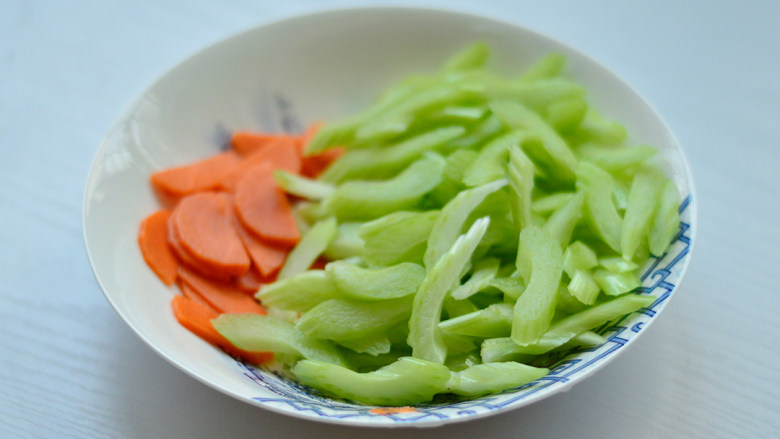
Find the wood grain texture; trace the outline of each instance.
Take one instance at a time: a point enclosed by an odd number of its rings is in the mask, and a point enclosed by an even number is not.
[[[346,428],[283,417],[237,401],[202,384],[165,362],[128,329],[103,297],[90,271],[81,237],[81,207],[86,173],[103,135],[128,102],[153,79],[196,50],[240,30],[276,19],[323,8],[365,4],[357,1],[209,2],[110,1],[56,2],[9,0],[0,2],[0,384],[0,437],[49,438],[212,437],[399,437],[398,431]],[[656,438],[780,438],[780,357],[778,353],[780,296],[777,278],[780,250],[780,190],[777,117],[780,112],[780,36],[775,23],[780,3],[765,1],[713,5],[709,2],[599,2],[490,1],[480,2],[430,0],[428,6],[459,9],[510,21],[547,33],[591,55],[636,87],[662,113],[688,154],[698,191],[699,225],[691,266],[676,297],[639,342],[594,376],[567,392],[514,412],[432,430],[402,430],[403,437],[449,438],[503,437]]]

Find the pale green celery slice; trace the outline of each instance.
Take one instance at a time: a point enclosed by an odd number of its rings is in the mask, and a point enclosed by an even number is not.
[[[319,303],[301,316],[296,325],[298,329],[308,336],[319,339],[328,339],[338,341],[362,338],[370,335],[381,334],[409,317],[412,305],[412,301],[410,297],[373,302],[363,302],[345,299],[332,299]]]
[[[451,297],[458,300],[465,299],[477,293],[488,286],[491,280],[496,277],[500,264],[500,259],[489,257],[491,258],[484,258],[475,262],[471,276],[467,281],[451,292]]]
[[[346,362],[336,347],[329,341],[315,339],[307,336],[295,327],[292,323],[264,315],[244,313],[245,314],[223,314],[212,320],[212,324],[217,331],[239,349],[256,352],[264,352],[269,351],[289,355],[296,358],[303,358],[320,361],[331,364],[346,366]]]
[[[599,265],[599,260],[595,252],[589,247],[581,241],[576,241],[568,245],[564,253],[563,266],[565,272],[571,277],[578,270],[589,270]]]
[[[425,276],[425,269],[417,264],[406,262],[387,267],[377,268],[364,268],[341,261],[335,261],[328,264],[324,270],[329,273],[337,287],[344,294],[355,300],[374,301],[392,299],[412,295],[417,291]]]
[[[299,222],[299,229],[302,234],[306,232],[312,225],[324,219],[328,218],[328,213],[323,208],[321,203],[315,202],[304,201],[294,204],[293,213],[296,217],[296,220],[302,220],[301,223],[305,223],[305,227],[301,228],[301,224]]]
[[[593,278],[604,293],[608,295],[615,296],[629,292],[641,286],[641,281],[637,273],[633,271],[616,273],[600,268],[593,271]]]
[[[433,150],[465,134],[465,128],[458,126],[448,126],[431,130],[395,144],[374,148],[350,150],[337,160],[323,172],[319,179],[331,183],[337,183],[352,179],[363,178],[374,179],[391,177],[417,159],[426,151]]]
[[[364,242],[359,236],[359,231],[364,223],[354,222],[346,222],[338,225],[336,235],[326,248],[323,254],[329,260],[345,259],[355,257],[362,257],[364,250]]]
[[[395,212],[365,224],[359,229],[359,235],[364,241],[364,257],[367,262],[376,265],[391,265],[406,261],[410,262],[421,263],[425,252],[428,238],[439,213],[438,209],[424,212]]]
[[[596,165],[588,162],[581,162],[577,172],[577,188],[585,193],[585,215],[592,228],[601,239],[615,251],[620,251],[620,237],[622,226],[622,220],[612,199],[615,183],[610,175]]]
[[[355,131],[362,122],[362,117],[355,116],[338,122],[325,124],[319,129],[313,138],[306,147],[304,154],[309,155],[316,154],[330,148],[337,146],[351,143]]]
[[[537,114],[520,103],[513,101],[493,101],[488,105],[499,120],[510,129],[517,130],[517,129],[530,131],[538,137],[544,149],[552,163],[551,171],[555,173],[555,177],[564,182],[573,182],[577,166],[577,159],[565,140],[548,124]]]
[[[301,383],[331,395],[370,405],[389,406],[401,406],[430,401],[435,394],[444,392],[451,373],[444,365],[410,357],[403,357],[396,361],[373,372],[359,373],[346,368],[317,361],[304,360],[297,363],[292,370]]]
[[[570,280],[569,284],[562,282],[559,286],[557,296],[556,313],[560,312],[567,315],[579,312],[585,309],[588,305],[584,304],[581,300],[574,296],[567,286],[572,284]],[[590,290],[581,292],[583,296],[589,296]],[[596,297],[600,291],[600,290],[596,284]],[[595,286],[595,281],[592,282]]]
[[[440,258],[436,264],[429,268],[426,277],[414,297],[414,302],[409,323],[410,332],[407,341],[412,348],[414,357],[420,358],[439,363],[443,363],[447,355],[447,348],[442,338],[441,332],[437,326],[441,316],[443,303],[448,291],[457,283],[465,265],[470,261],[472,254],[484,235],[490,221],[487,217],[476,221],[466,233],[458,238],[449,250]]]
[[[487,112],[487,108],[483,106],[473,106],[459,105],[457,106],[448,106],[431,114],[429,119],[440,121],[440,120],[467,123],[473,123],[482,119]]]
[[[336,235],[337,231],[337,221],[333,218],[329,218],[313,225],[288,255],[277,277],[278,280],[283,280],[303,272],[307,270],[313,263],[325,250]]]
[[[439,205],[444,205],[457,195],[464,188],[462,182],[463,175],[465,171],[474,161],[478,154],[476,151],[465,149],[458,149],[448,155],[446,159],[446,163],[442,182],[430,194],[431,198]]]
[[[438,324],[439,329],[447,333],[478,337],[490,338],[508,336],[511,330],[513,313],[513,304],[503,303],[491,305],[486,308],[443,321]]]
[[[449,146],[453,148],[471,148],[476,149],[480,148],[493,137],[501,133],[504,128],[502,123],[491,113],[485,118],[485,120],[472,129],[465,135],[449,143]]]
[[[513,361],[524,362],[530,362],[534,360],[538,354],[533,354],[525,353],[528,349],[515,344],[510,337],[485,339],[481,345],[480,354],[483,363],[490,364],[497,362]],[[549,349],[549,351],[563,351],[578,347],[586,347],[599,346],[607,341],[604,337],[591,331],[585,331],[575,336],[568,341],[557,346]]]
[[[442,340],[446,348],[447,355],[458,355],[471,353],[477,351],[479,347],[474,337],[450,333],[441,332]]]
[[[489,98],[499,100],[507,99],[516,101],[534,110],[542,112],[552,104],[573,99],[582,99],[586,93],[583,87],[571,81],[561,78],[542,79],[528,83],[522,82],[499,82],[489,83],[484,92]]]
[[[573,198],[557,209],[553,213],[545,223],[543,227],[549,234],[559,242],[561,246],[566,246],[570,241],[575,227],[583,216],[583,211],[585,196],[584,192],[578,191]]]
[[[563,266],[565,272],[570,277],[570,281],[567,286],[566,292],[573,296],[581,303],[590,305],[594,303],[598,296],[600,288],[593,278],[591,269],[598,265],[598,261],[596,253],[585,244],[580,241],[576,241],[567,247],[564,253]],[[568,306],[563,306],[564,311],[579,307],[574,304],[569,303]],[[568,296],[559,291],[559,300],[563,297],[567,302]]]
[[[456,355],[448,355],[447,362],[446,360],[445,365],[450,371],[455,372],[460,371],[477,364],[481,364],[481,360],[479,356],[479,351],[475,349],[474,351],[462,354]]]
[[[546,109],[546,118],[551,126],[555,128],[557,132],[564,134],[569,132],[576,128],[582,121],[588,108],[587,104],[583,98],[568,98],[551,103]]]
[[[576,194],[572,192],[559,192],[548,195],[542,196],[532,201],[531,206],[531,212],[544,215],[551,213],[568,202]]]
[[[607,147],[590,144],[582,144],[575,149],[577,154],[581,159],[595,164],[606,171],[614,173],[619,173],[634,169],[657,154],[658,150],[654,147],[643,145],[615,148],[617,147]]]
[[[450,379],[447,385],[447,391],[459,395],[473,397],[494,393],[521,386],[543,377],[549,373],[549,369],[530,366],[517,362],[497,362],[493,363],[478,364],[457,372],[450,372]]]
[[[532,225],[531,208],[531,196],[534,186],[534,165],[517,144],[509,146],[509,161],[507,172],[509,179],[512,204],[512,209],[515,226],[519,230],[528,225]]]
[[[633,180],[629,194],[621,231],[621,253],[624,259],[631,260],[640,243],[648,236],[659,195],[663,187],[665,178],[660,170],[653,167],[645,166],[638,171]]]
[[[629,272],[634,271],[639,268],[638,264],[630,260],[627,260],[619,256],[612,256],[608,257],[603,257],[598,260],[598,264],[610,271],[610,272],[617,273]]]
[[[541,79],[559,76],[566,63],[566,57],[562,54],[553,52],[548,54],[547,54],[524,71],[522,75],[515,80],[527,82],[534,81]]]
[[[630,188],[630,182],[626,183],[622,178],[618,178],[614,180],[615,182],[614,189],[612,194],[614,203],[620,214],[623,216],[628,205],[628,200]]]
[[[349,349],[357,353],[361,353],[375,356],[384,354],[388,354],[391,350],[391,343],[387,336],[383,334],[371,334],[364,337],[337,341],[336,343]]]
[[[467,299],[461,300],[454,299],[450,294],[444,299],[443,308],[447,315],[447,318],[453,318],[473,312],[479,309],[474,303]]]
[[[597,111],[590,107],[586,112],[578,130],[578,135],[586,139],[595,143],[607,145],[618,145],[625,141],[627,137],[627,132],[624,126],[615,121],[607,119],[600,115]]]
[[[274,171],[273,176],[276,182],[285,192],[305,199],[318,201],[323,199],[332,194],[335,189],[333,185],[316,180],[314,180],[279,169]]]
[[[506,165],[509,152],[509,147],[519,145],[526,136],[525,134],[519,131],[514,131],[501,136],[493,140],[482,148],[479,153],[470,166],[465,169],[463,177],[463,182],[466,186],[471,187],[483,185],[490,182],[504,178],[506,175]]]
[[[603,324],[644,307],[651,305],[656,299],[651,296],[641,296],[633,294],[628,294],[588,308],[578,313],[563,318],[554,323],[550,328],[536,343],[526,346],[517,345],[514,353],[533,354],[542,354],[560,346],[582,333]]]
[[[499,180],[478,187],[462,191],[446,205],[442,209],[435,222],[428,238],[427,248],[424,257],[424,266],[430,270],[437,262],[451,247],[461,233],[471,212],[484,201],[487,196],[507,185],[507,180]]]
[[[512,303],[520,297],[525,290],[525,286],[521,280],[511,277],[496,277],[489,282],[489,286],[496,288],[504,294],[506,298],[510,299]]]
[[[519,274],[528,283],[526,288],[515,304],[511,336],[513,340],[519,344],[525,345],[533,343],[547,331],[554,313],[558,288],[562,272],[562,251],[560,245],[549,233],[535,226],[530,226],[522,230],[519,241],[518,258],[516,263]]]
[[[679,211],[680,199],[680,195],[676,186],[671,180],[667,180],[661,193],[657,208],[654,214],[653,223],[648,240],[650,253],[657,256],[662,255],[678,232],[680,221]]]
[[[405,351],[400,351],[395,349],[391,346],[390,352],[382,354],[373,355],[369,353],[359,353],[348,348],[342,350],[342,354],[350,366],[351,370],[361,373],[371,372],[395,362],[400,358],[410,354]]]
[[[354,220],[368,220],[380,217],[396,211],[415,208],[421,201],[424,195],[433,189],[441,182],[445,161],[441,156],[427,152],[423,157],[410,165],[403,171],[392,179],[379,181],[349,181],[338,186],[335,192],[323,201],[323,208],[333,214],[341,221]]]
[[[568,292],[583,304],[592,305],[596,300],[601,290],[598,284],[594,279],[593,274],[588,270],[577,269],[570,277],[570,281],[567,286]]]
[[[478,69],[483,68],[490,55],[490,48],[485,42],[475,42],[457,52],[446,61],[442,70],[445,73]]]
[[[268,307],[302,312],[307,311],[322,301],[342,297],[331,277],[323,270],[309,270],[297,275],[262,286],[255,297]]]

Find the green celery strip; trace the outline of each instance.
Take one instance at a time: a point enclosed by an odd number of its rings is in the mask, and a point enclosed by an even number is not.
[[[513,308],[512,304],[506,303],[498,303],[476,311],[443,321],[438,324],[439,329],[447,333],[488,338],[508,336],[511,330],[513,314]]]
[[[359,236],[359,231],[364,223],[352,222],[346,222],[338,225],[336,235],[331,241],[325,250],[323,254],[327,259],[332,260],[343,259],[355,257],[362,257],[364,250],[364,242]]]
[[[621,247],[621,253],[624,259],[631,260],[640,244],[648,235],[656,208],[658,196],[663,188],[664,177],[658,169],[645,166],[640,169],[634,177],[628,197],[628,201],[623,220],[620,239]]]
[[[279,186],[286,192],[293,195],[310,200],[318,201],[323,199],[332,194],[336,188],[331,185],[317,180],[313,180],[282,170],[275,170],[273,174],[274,179]]]
[[[457,372],[450,372],[450,379],[447,385],[447,391],[458,395],[475,397],[498,392],[523,385],[543,377],[549,373],[549,369],[530,366],[517,362],[493,362],[495,363],[477,364]]]
[[[417,291],[425,276],[425,269],[417,264],[406,262],[391,266],[378,268],[363,268],[356,265],[340,261],[333,261],[326,266],[326,271],[330,274],[338,289],[345,295],[357,300],[372,301],[391,299],[412,295]]]
[[[296,358],[302,358],[321,361],[330,364],[346,366],[346,362],[334,345],[328,341],[320,340],[306,336],[291,323],[283,320],[263,315],[246,313],[248,314],[222,314],[212,321],[214,328],[234,345],[240,349],[256,352],[270,351],[289,355]]]
[[[450,146],[454,148],[467,148],[480,149],[493,137],[502,132],[503,125],[491,112],[485,119],[485,120],[472,129],[464,136],[450,142]]]
[[[524,71],[517,81],[530,82],[542,79],[555,77],[559,75],[563,69],[566,63],[566,57],[562,54],[554,52],[547,54]]]
[[[574,197],[576,193],[568,192],[560,192],[540,197],[532,201],[531,206],[531,211],[534,213],[545,215],[553,212]]]
[[[364,241],[364,252],[363,256],[368,263],[376,265],[392,265],[402,262],[421,262],[426,249],[428,238],[439,214],[438,209],[424,212],[395,212],[365,224],[359,230],[358,234]]]
[[[627,260],[619,256],[599,258],[598,260],[598,264],[610,271],[614,273],[619,273],[630,272],[635,270],[640,267],[634,262],[630,260]]]
[[[629,292],[641,286],[641,281],[637,273],[633,271],[617,273],[604,269],[596,269],[593,274],[593,278],[604,293],[611,296],[615,296]]]
[[[458,282],[465,266],[469,263],[472,254],[487,230],[490,220],[484,218],[475,221],[467,233],[459,237],[448,251],[428,271],[426,277],[414,297],[414,302],[409,323],[410,332],[407,342],[413,349],[413,356],[438,363],[443,363],[447,355],[447,349],[438,326],[442,311],[443,303],[448,291]]]
[[[361,373],[342,367],[323,362],[307,360],[299,361],[292,370],[300,382],[328,394],[366,404],[382,406],[404,406],[429,401],[438,393],[444,392],[451,375],[448,368],[444,365],[410,357],[401,357],[397,361],[372,372]]]
[[[323,201],[323,208],[337,217],[340,221],[353,220],[368,220],[378,218],[396,211],[414,208],[418,206],[424,195],[433,189],[441,182],[445,164],[445,159],[435,154],[426,154],[392,179],[379,181],[349,181],[338,186],[335,192]]]
[[[442,71],[446,73],[480,69],[484,66],[490,54],[490,49],[488,45],[483,42],[475,42],[462,49],[445,62]]]
[[[529,354],[524,352],[528,349],[515,344],[510,337],[498,337],[484,340],[481,346],[480,356],[484,364],[509,361],[529,362],[534,360],[538,354]],[[577,335],[566,342],[549,350],[563,351],[578,347],[588,347],[601,345],[608,340],[604,337],[591,331],[586,331]]]
[[[307,311],[322,301],[342,297],[331,277],[323,270],[308,270],[294,276],[262,286],[255,297],[262,302],[264,306],[288,310],[292,310],[302,312]]]
[[[657,256],[662,255],[678,232],[680,222],[680,218],[678,208],[680,204],[680,196],[676,186],[671,180],[667,180],[661,193],[661,197],[654,215],[652,227],[648,238],[650,253]]]
[[[366,302],[344,299],[331,299],[320,303],[303,314],[297,322],[296,327],[305,334],[311,337],[319,339],[328,339],[337,341],[355,339],[377,334],[381,334],[409,317],[411,310],[412,302],[411,298],[403,298],[372,302]]]
[[[470,214],[484,201],[486,197],[507,185],[507,180],[498,180],[478,187],[462,191],[443,208],[437,218],[430,233],[424,260],[425,267],[429,269],[435,265],[438,261],[451,247],[460,234]]]
[[[534,165],[521,149],[517,143],[509,147],[509,162],[507,170],[511,192],[512,210],[515,226],[519,230],[528,225],[532,225],[531,208],[531,196],[534,185]]]
[[[517,266],[518,271],[527,283],[527,287],[515,304],[511,336],[516,343],[526,345],[533,343],[547,331],[554,313],[558,287],[562,273],[562,251],[558,242],[545,231],[537,227],[532,226],[526,228],[521,232],[519,242]]]
[[[583,98],[570,98],[554,102],[546,108],[546,118],[550,124],[558,133],[568,133],[577,127],[583,119],[588,108],[587,104]]]
[[[613,173],[623,173],[634,170],[640,165],[648,160],[657,154],[658,150],[650,146],[642,145],[620,148],[599,146],[591,144],[584,144],[577,147],[576,153],[581,159],[595,164],[604,170]]]
[[[337,234],[337,223],[334,218],[330,218],[317,223],[302,237],[300,241],[287,257],[284,264],[279,273],[277,279],[283,280],[303,272],[307,270],[324,251]]]
[[[370,335],[359,338],[339,340],[336,343],[349,349],[357,353],[361,353],[376,356],[390,353],[391,349],[391,343],[387,336],[383,334],[370,334]]]
[[[452,291],[451,295],[454,299],[461,300],[465,299],[477,293],[488,286],[491,280],[495,278],[498,272],[500,265],[500,260],[496,258],[484,258],[475,263],[471,277],[463,284]]]
[[[593,229],[604,242],[616,251],[620,252],[620,238],[622,226],[622,220],[612,199],[615,183],[609,174],[594,164],[587,162],[581,162],[577,172],[578,177],[577,188],[585,193],[585,215]]]
[[[465,169],[463,177],[463,183],[469,187],[479,186],[496,180],[503,179],[506,175],[506,164],[510,146],[519,145],[526,135],[519,131],[514,131],[497,138],[483,147],[476,158],[469,167]]]
[[[543,227],[549,234],[559,242],[561,246],[566,246],[570,241],[575,227],[582,217],[585,198],[584,192],[578,192],[570,200],[554,211]]]
[[[525,290],[525,286],[521,280],[511,277],[496,277],[490,281],[489,285],[497,289],[503,293],[505,297],[511,299],[512,303],[519,298]]]
[[[588,140],[598,144],[611,145],[618,145],[627,139],[627,133],[625,127],[617,122],[604,118],[595,110],[591,107],[586,112],[578,130],[581,136]]]

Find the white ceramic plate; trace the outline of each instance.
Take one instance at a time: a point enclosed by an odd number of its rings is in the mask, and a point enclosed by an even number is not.
[[[517,408],[566,389],[603,367],[643,333],[670,299],[686,268],[693,242],[696,213],[691,176],[681,150],[664,122],[640,96],[613,74],[574,49],[520,26],[460,13],[406,8],[372,8],[333,11],[293,18],[252,29],[204,49],[169,71],[142,93],[117,120],[100,146],[88,179],[84,209],[84,237],[94,273],[107,299],[126,323],[155,351],[185,372],[216,389],[245,402],[288,415],[335,423],[369,426],[430,426],[482,417],[508,409]],[[552,50],[568,55],[567,75],[587,87],[590,101],[606,115],[612,115],[625,124],[634,140],[659,147],[667,169],[683,195],[681,230],[668,255],[646,267],[643,288],[658,299],[652,307],[600,329],[610,340],[598,348],[577,351],[560,359],[547,377],[517,389],[464,402],[417,406],[413,411],[379,414],[368,407],[339,402],[307,393],[305,389],[266,371],[245,366],[194,336],[173,319],[169,303],[176,291],[161,284],[142,259],[135,239],[140,220],[158,207],[148,183],[150,172],[212,155],[225,145],[232,130],[299,131],[312,121],[336,119],[365,107],[382,89],[407,74],[433,71],[451,54],[473,40],[483,40],[493,48],[491,68],[500,73],[515,73]]]

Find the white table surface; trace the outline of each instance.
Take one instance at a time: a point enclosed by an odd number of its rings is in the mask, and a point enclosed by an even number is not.
[[[590,55],[632,84],[664,116],[686,151],[697,185],[699,209],[698,237],[689,272],[672,302],[642,340],[603,370],[567,392],[519,410],[471,422],[427,430],[371,430],[320,424],[286,417],[236,401],[204,385],[175,368],[142,343],[109,306],[92,275],[82,241],[81,222],[82,197],[88,169],[102,136],[131,99],[163,72],[202,47],[246,28],[310,11],[369,3],[356,1],[128,1],[59,1],[1,0],[0,5],[0,437],[238,438],[377,437],[473,438],[477,437],[680,438],[780,438],[780,287],[780,27],[780,2],[675,1],[448,1],[404,2],[471,12],[520,24],[548,34]]]

